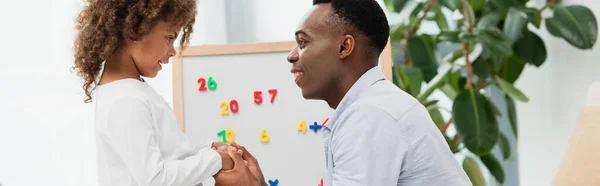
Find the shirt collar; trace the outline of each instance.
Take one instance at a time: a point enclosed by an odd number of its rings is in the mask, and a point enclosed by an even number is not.
[[[375,66],[363,74],[353,85],[350,89],[344,96],[337,108],[328,122],[324,127],[325,127],[331,130],[335,126],[336,121],[339,117],[351,104],[357,100],[361,92],[378,81],[386,79],[379,66]]]

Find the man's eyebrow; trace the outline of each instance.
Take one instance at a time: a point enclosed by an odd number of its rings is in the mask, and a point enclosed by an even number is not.
[[[296,36],[300,34],[307,35],[308,37],[308,34],[302,30],[299,30],[295,32],[295,34]]]

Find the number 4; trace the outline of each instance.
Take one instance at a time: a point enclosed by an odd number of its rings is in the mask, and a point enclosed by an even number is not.
[[[270,103],[273,103],[277,94],[278,90],[277,92],[277,89],[271,89],[267,91],[272,95],[270,101]]]
[[[302,120],[300,124],[298,126],[298,131],[303,132],[301,133],[306,133],[307,130],[306,125],[306,121],[304,120]]]

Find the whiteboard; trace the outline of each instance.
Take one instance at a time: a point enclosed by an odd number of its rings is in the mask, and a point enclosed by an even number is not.
[[[195,46],[189,47],[182,53],[182,57],[175,59],[173,64],[174,108],[181,130],[185,132],[194,143],[213,141],[233,140],[247,148],[258,160],[266,180],[277,181],[279,186],[295,186],[318,185],[326,172],[324,148],[320,127],[334,111],[322,100],[307,100],[302,97],[300,88],[294,83],[294,78],[290,71],[292,64],[286,60],[290,50],[295,46],[295,42],[267,43]],[[206,185],[214,185],[212,178],[202,183]],[[299,130],[299,125],[304,121],[306,131]],[[222,138],[229,133],[233,133],[232,138]],[[391,74],[391,64],[381,65],[389,68]],[[312,125],[317,130],[310,130]]]

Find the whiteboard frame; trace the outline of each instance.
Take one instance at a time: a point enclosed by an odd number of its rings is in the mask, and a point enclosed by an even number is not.
[[[297,45],[295,41],[287,41],[283,42],[248,43],[236,44],[227,44],[211,45],[189,46],[182,51],[178,50],[179,55],[173,58],[172,78],[173,88],[173,103],[174,111],[179,127],[182,132],[185,132],[184,115],[183,79],[183,58],[193,56],[213,56],[218,55],[241,54],[269,53],[276,52],[289,52]],[[392,60],[390,42],[388,42],[380,57],[381,61],[380,65],[387,80],[392,81]]]

